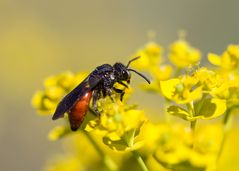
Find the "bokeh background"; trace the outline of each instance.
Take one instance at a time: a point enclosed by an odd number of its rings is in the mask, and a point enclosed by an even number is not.
[[[133,54],[139,48],[148,42],[148,32],[154,30],[157,34],[154,40],[166,47],[177,38],[178,31],[182,29],[187,30],[187,40],[194,46],[200,49],[205,56],[209,52],[221,53],[229,43],[239,43],[239,32],[238,11],[239,1],[233,0],[150,0],[146,1],[142,0],[132,1],[125,0],[115,1],[109,0],[93,1],[73,0],[69,1],[53,0],[0,0],[0,94],[0,171],[33,171],[41,170],[47,158],[60,150],[60,142],[48,142],[47,133],[53,126],[60,123],[52,122],[50,118],[39,117],[31,106],[31,98],[35,90],[42,88],[43,79],[50,75],[59,73],[66,70],[75,71],[93,70],[97,66],[103,63],[112,63],[116,61],[127,62],[129,56]],[[158,107],[156,97],[142,93],[136,93],[133,98],[135,102],[140,104],[142,108],[156,111]],[[234,142],[234,147],[238,146],[239,142]]]

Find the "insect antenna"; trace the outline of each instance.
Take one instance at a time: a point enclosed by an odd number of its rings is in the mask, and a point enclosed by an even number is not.
[[[143,78],[150,84],[150,81],[147,77],[133,69],[129,69],[131,68],[127,69],[129,71],[133,71],[134,72]]]
[[[126,67],[127,69],[129,67],[130,63],[140,58],[140,56],[138,56],[134,58],[129,61]]]

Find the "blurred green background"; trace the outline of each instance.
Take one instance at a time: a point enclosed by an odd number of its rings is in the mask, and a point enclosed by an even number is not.
[[[31,106],[31,97],[36,90],[42,88],[43,79],[50,75],[59,73],[67,70],[76,71],[92,70],[97,66],[103,63],[113,63],[117,61],[126,62],[131,55],[148,41],[147,33],[151,30],[157,31],[156,41],[166,47],[177,38],[178,31],[184,28],[187,32],[187,39],[194,46],[200,49],[205,56],[209,52],[221,53],[229,43],[239,43],[239,32],[238,11],[239,1],[233,0],[224,1],[220,0],[153,0],[144,1],[142,0],[134,1],[123,0],[117,1],[108,0],[94,1],[86,1],[74,0],[70,1],[50,0],[0,0],[0,76],[1,80],[0,89],[1,93],[0,104],[0,171],[31,171],[41,170],[47,158],[60,150],[60,142],[49,142],[47,138],[48,130],[60,122],[52,122],[50,118],[39,117]],[[141,108],[156,109],[158,104],[152,103],[151,99],[157,102],[158,97],[142,94],[134,94],[135,103],[140,103]]]

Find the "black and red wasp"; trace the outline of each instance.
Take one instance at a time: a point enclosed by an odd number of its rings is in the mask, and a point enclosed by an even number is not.
[[[114,85],[116,82],[122,85],[127,88],[128,86],[123,82],[126,81],[129,85],[131,77],[130,71],[134,72],[146,80],[150,85],[150,81],[145,76],[133,69],[128,68],[131,62],[132,62],[140,58],[136,57],[128,62],[126,66],[121,63],[116,63],[112,66],[108,64],[104,64],[98,67],[92,72],[75,88],[61,100],[57,107],[52,119],[55,120],[59,118],[64,117],[64,113],[68,113],[69,120],[72,131],[76,131],[80,126],[83,121],[86,114],[89,108],[90,102],[92,97],[92,109],[98,116],[100,113],[97,108],[96,101],[102,97],[106,97],[107,95],[111,97],[112,91],[120,94],[121,102],[126,91],[119,89],[115,88]]]

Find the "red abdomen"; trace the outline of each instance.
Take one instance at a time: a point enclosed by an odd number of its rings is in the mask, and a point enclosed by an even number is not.
[[[71,127],[72,132],[73,131],[76,131],[80,126],[83,121],[86,114],[88,110],[90,102],[92,96],[92,92],[87,92],[71,109],[69,112],[69,119]]]

